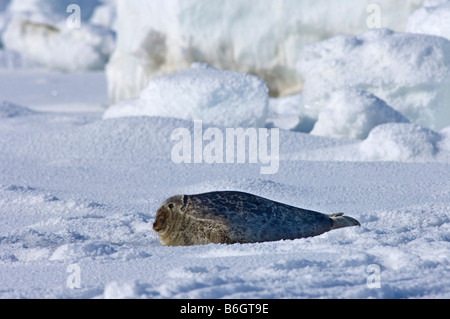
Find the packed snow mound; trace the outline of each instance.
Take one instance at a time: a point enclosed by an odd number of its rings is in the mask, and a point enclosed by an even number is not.
[[[104,114],[104,118],[113,118],[127,116],[150,116],[173,117],[188,120],[201,120],[206,123],[228,127],[264,127],[268,111],[269,96],[267,86],[260,78],[244,73],[219,70],[206,64],[194,63],[190,69],[152,79],[141,93],[139,99],[123,101],[110,107]]]
[[[21,15],[17,15],[12,17],[3,35],[3,40],[4,46],[8,49],[18,51],[24,58],[37,62],[43,66],[52,69],[66,71],[103,70],[115,46],[115,36],[113,32],[103,27],[86,24],[81,28],[68,28],[65,21],[55,24],[35,21]]]
[[[406,29],[407,32],[435,35],[450,39],[450,2],[441,1],[436,3],[424,3],[424,5],[413,13],[408,19]]]
[[[329,137],[338,138],[365,139],[373,128],[378,125],[391,122],[409,122],[406,118],[398,112],[393,109],[382,100],[378,98],[374,95],[365,91],[356,89],[341,89],[331,93],[329,100],[324,109],[320,111],[319,115],[311,134]]]
[[[305,45],[344,33],[354,34],[367,30],[373,0],[350,0],[335,2],[324,0],[292,0],[270,1],[250,0],[246,1],[230,0],[203,1],[199,0],[142,0],[128,1],[120,0],[117,4],[117,20],[118,44],[108,66],[109,95],[112,103],[125,99],[136,98],[151,78],[189,68],[193,62],[204,62],[218,68],[255,74],[267,82],[272,96],[282,96],[300,92],[302,83],[295,67]],[[403,0],[399,1],[381,0],[378,3],[382,15],[381,26],[403,31],[409,14],[419,7],[423,0]]]
[[[438,151],[438,143],[442,138],[441,134],[415,124],[401,123],[389,123],[375,127],[370,133],[367,139],[362,142],[360,146],[361,151],[367,160],[375,160],[398,161],[402,162],[428,160],[432,158]]]
[[[389,105],[412,121],[435,130],[438,130],[450,124],[450,56],[450,41],[440,37],[418,34],[400,33],[385,29],[369,31],[359,35],[342,35],[317,43],[307,46],[305,56],[298,62],[298,70],[305,80],[303,95],[304,103],[315,109],[320,109],[328,105],[332,92],[341,88],[350,87],[368,91],[383,100]]]
[[[16,105],[7,101],[0,100],[0,119],[17,117],[31,115],[37,113],[27,108],[22,106]]]
[[[298,135],[293,139],[282,134],[280,138],[288,140],[280,150],[280,156],[281,160],[302,161],[355,162],[398,162],[419,163],[423,162],[436,163],[450,163],[450,131],[435,132],[416,124],[408,123],[386,123],[374,127],[365,140],[349,139],[331,139],[326,137],[314,136],[310,134]]]

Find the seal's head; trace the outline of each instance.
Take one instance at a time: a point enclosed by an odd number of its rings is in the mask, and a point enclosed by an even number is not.
[[[174,225],[175,225],[177,220],[180,215],[180,210],[183,205],[183,195],[176,195],[171,197],[164,201],[158,209],[155,220],[153,224],[153,229],[157,232],[160,237],[165,235],[169,233]]]

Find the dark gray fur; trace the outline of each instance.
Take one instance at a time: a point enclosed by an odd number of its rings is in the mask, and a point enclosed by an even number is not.
[[[177,214],[176,218],[170,218],[166,226],[165,243],[159,235],[163,243],[169,245],[192,245],[214,243],[248,243],[283,240],[309,237],[319,235],[330,230],[343,227],[360,225],[358,221],[341,213],[328,215],[313,211],[294,207],[258,196],[242,192],[230,191],[220,191],[195,195],[179,195],[171,197],[163,203],[158,211],[160,215],[171,206],[172,214]],[[158,214],[154,226],[154,230],[158,219]]]

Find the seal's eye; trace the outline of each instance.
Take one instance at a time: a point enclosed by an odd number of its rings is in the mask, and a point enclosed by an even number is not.
[[[175,206],[171,203],[168,205],[169,209],[171,209]]]

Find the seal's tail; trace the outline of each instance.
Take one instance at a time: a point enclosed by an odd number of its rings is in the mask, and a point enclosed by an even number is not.
[[[345,214],[341,213],[335,213],[337,214],[333,214],[329,215],[329,216],[333,222],[333,225],[332,229],[336,229],[345,227],[354,226],[360,226],[361,224],[355,219],[351,217],[346,216],[342,216]]]

